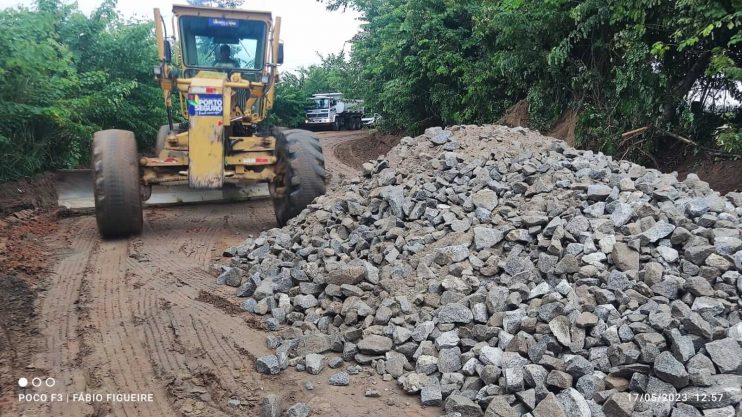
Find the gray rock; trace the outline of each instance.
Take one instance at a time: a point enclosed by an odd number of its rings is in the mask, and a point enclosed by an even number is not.
[[[429,355],[422,355],[417,358],[415,372],[423,374],[430,375],[438,371],[438,357]]]
[[[564,411],[560,402],[553,393],[549,393],[545,398],[541,400],[532,412],[533,417],[566,417],[566,413]]]
[[[638,270],[640,257],[638,252],[622,242],[617,242],[614,247],[611,255],[614,265],[622,271]]]
[[[275,375],[280,372],[280,368],[278,359],[276,355],[270,355],[261,357],[256,360],[256,367],[258,372],[262,374]]]
[[[512,408],[507,400],[507,397],[500,395],[495,395],[491,400],[484,414],[484,417],[518,417],[521,415],[513,408]]]
[[[570,328],[571,324],[568,318],[564,316],[558,316],[549,322],[549,327],[552,333],[562,345],[567,346],[571,345],[571,337]]]
[[[701,245],[699,246],[692,246],[685,249],[684,256],[685,259],[697,265],[701,265],[705,262],[706,258],[713,253],[715,249],[714,246],[708,245]]]
[[[612,193],[612,188],[604,184],[592,184],[588,186],[587,193],[588,200],[595,201],[599,201],[604,200]]]
[[[660,246],[657,249],[657,250],[661,257],[668,263],[675,263],[679,259],[679,255],[678,251],[670,247]]]
[[[636,403],[635,397],[631,393],[623,392],[616,392],[604,404],[602,410],[606,417],[631,417]]]
[[[418,323],[412,333],[411,337],[414,341],[419,342],[426,340],[433,330],[435,326],[434,321],[423,321],[425,322]]]
[[[500,242],[504,239],[504,233],[500,230],[487,227],[473,227],[474,237],[474,246],[476,250],[481,250],[490,248],[494,246]]]
[[[463,261],[469,257],[469,251],[466,245],[454,245],[452,246],[448,246],[437,249],[435,255],[435,260],[438,264],[443,265],[447,265],[451,263],[455,263]]]
[[[565,372],[557,370],[552,370],[547,376],[546,382],[547,386],[554,388],[560,389],[564,389],[568,388],[572,386],[573,379],[571,375]]]
[[[450,349],[444,349],[440,350],[438,358],[438,368],[440,372],[446,373],[455,372],[459,371],[462,367],[461,354],[461,350],[457,347]]]
[[[480,353],[479,360],[486,365],[490,365],[501,366],[502,362],[502,356],[503,352],[501,349],[488,346],[482,346]]]
[[[432,384],[435,379],[424,374],[420,374],[412,372],[401,376],[398,381],[402,387],[403,390],[409,394],[417,393],[425,386]]]
[[[240,287],[242,278],[241,275],[241,269],[232,267],[228,267],[217,279],[217,283],[221,285],[227,285],[233,287]]]
[[[567,254],[557,263],[554,269],[554,273],[559,274],[571,274],[580,271],[578,259],[573,255]]]
[[[689,375],[682,363],[681,363],[668,351],[662,352],[656,357],[653,365],[655,374],[661,379],[671,384],[677,388],[681,388],[689,384]]]
[[[371,354],[383,354],[392,349],[393,345],[392,339],[383,336],[377,335],[368,335],[359,342],[357,346],[360,351],[364,353]]]
[[[588,360],[581,356],[576,355],[566,361],[565,371],[577,379],[585,375],[592,374],[594,370],[594,365]]]
[[[611,222],[613,223],[614,227],[618,228],[628,223],[630,219],[634,216],[634,211],[630,205],[620,202],[616,206],[611,214]]]
[[[447,413],[459,413],[463,417],[483,417],[483,413],[480,406],[468,398],[458,394],[453,394],[446,399],[444,408]]]
[[[742,348],[737,340],[730,337],[722,339],[707,343],[706,343],[705,347],[711,359],[722,373],[742,373]]]
[[[742,249],[742,240],[738,238],[732,237],[719,237],[715,239],[714,244],[716,251],[719,255],[731,256]]]
[[[567,417],[591,417],[592,415],[589,405],[584,397],[578,391],[573,388],[567,388],[561,392],[556,396],[561,405],[564,412]]]
[[[311,353],[305,356],[305,365],[307,372],[313,375],[318,375],[324,368],[324,356],[319,354]]]
[[[338,368],[343,365],[344,361],[341,357],[332,357],[327,363],[330,368],[334,369]]]
[[[308,417],[311,411],[310,407],[305,403],[296,403],[287,410],[287,417]]]
[[[524,389],[524,373],[522,368],[507,368],[503,370],[503,375],[505,382],[505,387],[508,392],[513,393],[521,391]]]
[[[439,349],[456,347],[460,343],[460,339],[457,330],[452,330],[450,331],[441,333],[435,340],[435,347]]]
[[[472,198],[472,202],[476,208],[482,208],[491,211],[496,207],[498,203],[498,199],[497,194],[493,191],[489,189],[483,189],[473,194]]]
[[[340,372],[330,376],[329,380],[329,384],[333,386],[345,386],[349,385],[350,379],[348,372]]]
[[[300,294],[295,296],[294,301],[294,305],[300,307],[305,310],[318,306],[319,302],[314,295],[311,294],[305,295]]]
[[[458,303],[450,303],[441,308],[438,314],[439,323],[458,323],[465,324],[473,322],[473,313],[465,305]]]
[[[671,417],[703,417],[700,411],[694,407],[683,403],[677,403],[672,411]]]
[[[640,235],[643,244],[650,243],[655,243],[660,240],[668,236],[675,230],[675,226],[664,221],[660,221]]]
[[[440,385],[436,384],[430,384],[422,388],[420,392],[421,404],[425,406],[440,406],[442,403],[442,398],[443,398]]]
[[[362,282],[366,276],[366,268],[361,265],[340,264],[338,268],[332,271],[328,274],[327,281],[328,284],[343,285],[343,284],[356,285]]]
[[[443,145],[450,141],[452,134],[449,130],[439,130],[442,128],[438,127],[439,128],[430,128],[426,130],[425,135],[428,137],[429,141],[435,145]],[[437,131],[433,129],[438,129]]]

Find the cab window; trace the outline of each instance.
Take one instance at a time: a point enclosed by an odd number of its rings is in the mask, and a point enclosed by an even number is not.
[[[260,70],[263,66],[266,37],[266,23],[259,21],[254,21],[195,16],[184,16],[180,18],[181,36],[182,41],[185,66],[222,69],[229,68],[249,70]]]

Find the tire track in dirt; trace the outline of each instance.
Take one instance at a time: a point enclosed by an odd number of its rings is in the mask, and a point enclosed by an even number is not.
[[[81,218],[72,220],[61,227],[56,236],[50,240],[50,246],[60,252],[60,260],[49,278],[48,291],[40,298],[39,311],[39,326],[42,330],[42,351],[34,356],[32,363],[33,372],[26,378],[37,377],[41,378],[52,377],[59,382],[48,393],[62,393],[62,386],[70,387],[74,390],[82,390],[86,385],[86,376],[83,370],[75,367],[75,362],[87,349],[80,341],[80,316],[86,314],[80,303],[83,277],[90,264],[90,258],[97,245],[94,218]],[[92,411],[91,407],[85,404],[39,403],[30,403],[27,415],[47,415],[54,416],[77,415],[86,415]],[[26,393],[34,393],[29,389]]]
[[[153,374],[153,369],[149,368],[148,354],[145,350],[143,332],[134,325],[133,309],[129,292],[130,283],[127,265],[129,246],[127,241],[103,241],[100,246],[95,262],[97,266],[91,275],[90,286],[91,326],[98,331],[92,332],[90,344],[94,350],[87,359],[91,362],[88,367],[93,366],[92,372],[97,372],[103,381],[101,388],[113,391],[154,394],[154,401],[150,403],[113,403],[112,412],[116,415],[134,416],[143,415],[166,415],[170,408],[161,385],[154,382],[149,376]]]

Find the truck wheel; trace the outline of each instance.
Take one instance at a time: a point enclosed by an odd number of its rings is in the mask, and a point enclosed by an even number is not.
[[[133,132],[122,130],[104,130],[95,133],[93,139],[93,159],[92,164],[94,188],[95,211],[99,232],[103,238],[123,237],[141,233],[143,220],[138,158],[135,138]]]
[[[340,131],[341,129],[340,119],[338,118],[336,118],[336,119],[332,126],[332,130],[335,131]]]
[[[277,163],[276,167],[277,179],[269,185],[273,200],[275,213],[279,226],[283,226],[292,218],[296,216],[312,202],[315,198],[324,194],[326,189],[325,183],[326,174],[322,149],[317,138],[308,131],[300,130],[275,130],[273,136],[277,139],[276,144]]]

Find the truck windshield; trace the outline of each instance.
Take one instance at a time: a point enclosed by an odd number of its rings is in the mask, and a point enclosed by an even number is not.
[[[194,16],[184,16],[180,18],[181,36],[183,40],[184,61],[186,66],[224,69],[230,68],[254,70],[262,68],[264,55],[266,26],[265,22]]]
[[[316,100],[312,100],[308,101],[306,110],[326,109],[330,107],[330,100],[328,99],[314,99]]]

